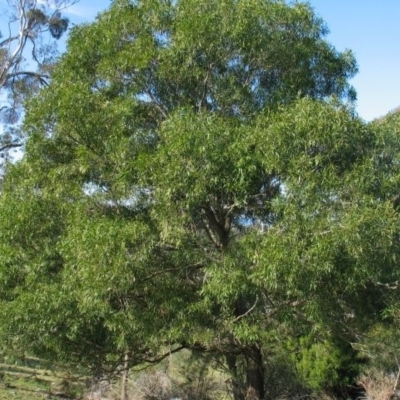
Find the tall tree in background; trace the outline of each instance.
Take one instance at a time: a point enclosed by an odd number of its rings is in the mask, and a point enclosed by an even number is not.
[[[325,41],[326,27],[307,4],[269,0],[181,1],[152,0],[140,1],[117,0],[93,24],[75,28],[49,87],[40,92],[28,108],[24,131],[29,137],[25,158],[9,170],[0,203],[0,337],[10,348],[25,349],[49,358],[83,364],[98,371],[111,372],[125,363],[132,365],[157,362],[171,352],[187,348],[221,357],[232,373],[235,399],[259,400],[269,395],[265,369],[272,351],[286,339],[312,331],[324,339],[348,338],[394,303],[381,285],[398,280],[398,217],[387,187],[396,192],[397,169],[387,174],[387,164],[399,165],[396,150],[381,160],[386,134],[362,122],[341,101],[355,99],[347,80],[357,72],[352,52],[339,53]]]
[[[79,0],[48,0],[44,1],[30,0],[8,0],[8,9],[3,18],[2,29],[0,33],[0,115],[4,130],[1,136],[0,145],[0,152],[3,156],[8,149],[22,146],[21,135],[16,125],[20,117],[23,103],[27,96],[35,92],[41,87],[48,85],[51,71],[55,63],[57,54],[54,40],[58,40],[67,29],[68,25],[68,19],[62,16],[61,12],[67,7],[77,2]],[[8,26],[5,24],[8,19]]]

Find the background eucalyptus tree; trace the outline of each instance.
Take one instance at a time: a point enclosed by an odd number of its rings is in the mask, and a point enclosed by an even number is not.
[[[69,6],[77,2],[77,0],[47,0],[43,1],[31,0],[7,0],[7,10],[2,9],[2,28],[0,32],[0,111],[1,121],[3,125],[0,144],[0,153],[4,157],[8,150],[22,145],[21,134],[17,125],[22,111],[23,103],[28,96],[37,91],[40,87],[48,85],[51,72],[55,63],[57,54],[55,41],[59,39],[68,27],[68,19],[62,15],[62,11]]]

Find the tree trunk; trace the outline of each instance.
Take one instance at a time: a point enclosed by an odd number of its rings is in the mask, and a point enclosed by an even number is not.
[[[121,382],[121,400],[126,400],[128,399],[127,392],[128,374],[129,370],[129,354],[127,350],[124,355],[124,362],[122,375]]]
[[[244,364],[246,383],[246,387],[244,399],[247,400],[263,400],[265,395],[264,386],[264,378],[263,357],[260,348],[255,344],[241,350],[244,357]],[[236,301],[235,314],[236,318],[241,318],[248,312],[249,308],[246,299],[241,297]]]
[[[226,355],[226,359],[228,367],[229,370],[232,376],[232,387],[233,399],[236,400],[244,400],[243,391],[242,393],[241,387],[241,383],[238,375],[237,366],[236,361],[237,363],[237,356],[235,355],[229,354],[231,355]]]
[[[253,345],[247,350],[245,354],[246,368],[246,393],[245,400],[264,400],[264,375],[263,362],[262,355],[260,350],[257,346]]]

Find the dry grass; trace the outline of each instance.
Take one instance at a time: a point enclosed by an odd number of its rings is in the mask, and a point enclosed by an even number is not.
[[[360,400],[396,400],[400,399],[394,388],[396,384],[396,378],[395,374],[388,374],[378,370],[372,370],[367,373],[364,373],[359,379],[357,383],[362,387],[363,387],[366,393],[366,398],[360,398]]]
[[[162,371],[151,371],[144,372],[133,378],[129,379],[127,389],[127,398],[130,400],[168,400],[172,399],[187,400],[202,400],[223,399],[221,391],[217,382],[209,378],[204,378],[194,379],[190,382],[183,384],[173,379]],[[121,389],[119,384],[109,384],[102,382],[93,387],[86,400],[99,400],[103,399],[112,400],[119,400],[121,397]]]

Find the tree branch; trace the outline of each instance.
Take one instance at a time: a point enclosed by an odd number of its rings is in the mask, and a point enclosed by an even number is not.
[[[208,81],[213,64],[210,64],[207,73],[203,83],[203,93],[201,98],[198,103],[197,107],[197,111],[200,112],[203,107],[204,101],[206,98]]]
[[[205,207],[201,207],[207,219],[208,223],[205,225],[209,233],[213,233],[218,236],[219,242],[218,247],[223,248],[227,247],[228,239],[228,232],[218,221],[216,216],[214,212],[209,205]],[[213,242],[216,243],[217,241],[213,239]]]
[[[22,147],[22,143],[11,143],[4,145],[0,147],[0,152],[1,152],[8,149]]]
[[[155,106],[166,120],[168,117],[167,112],[157,100],[148,87],[146,87],[147,91],[146,93],[150,98]]]
[[[257,296],[255,302],[251,308],[247,310],[244,314],[240,315],[233,320],[233,322],[237,322],[238,321],[244,317],[252,312],[255,308],[258,302],[258,298]]]
[[[159,271],[153,273],[139,280],[138,279],[138,283],[142,283],[153,278],[166,273],[171,272],[183,270],[190,268],[193,269],[200,269],[205,265],[201,262],[198,262],[198,263],[187,266],[182,268],[183,267],[177,267],[169,268]]]
[[[152,359],[150,359],[142,358],[142,362],[149,364],[145,366],[138,369],[134,368],[132,369],[136,372],[144,370],[148,368],[149,366],[158,364],[166,358],[173,354],[181,351],[186,348],[185,346],[181,346],[179,347]]]
[[[45,80],[51,78],[47,75],[38,73],[30,71],[19,71],[8,74],[7,75],[7,80],[17,77],[21,75],[30,76],[35,78],[39,80],[41,84],[48,86],[48,82]]]
[[[220,244],[216,238],[211,228],[210,227],[209,223],[208,223],[202,219],[202,224],[205,230],[207,235],[214,245],[218,248],[220,248]]]
[[[13,35],[15,36],[10,36],[10,37],[6,39],[1,42],[0,43],[0,47],[3,47],[15,40],[17,40],[19,37],[19,35]]]
[[[386,283],[376,282],[377,286],[387,289],[391,290],[395,290],[399,288],[400,284],[399,285],[399,281],[394,281],[396,282]]]

